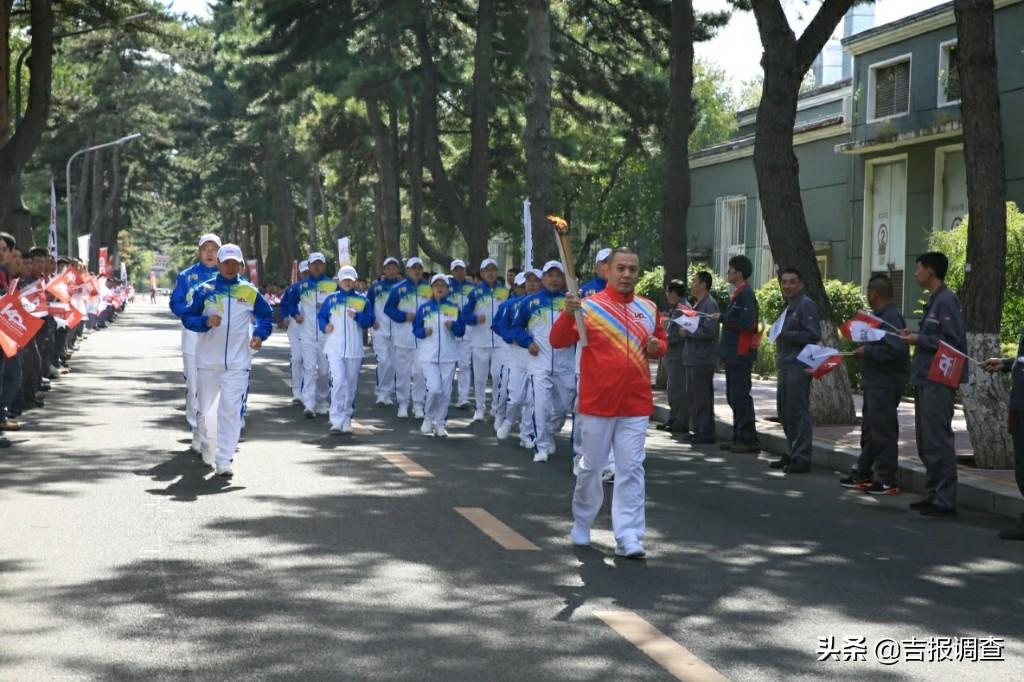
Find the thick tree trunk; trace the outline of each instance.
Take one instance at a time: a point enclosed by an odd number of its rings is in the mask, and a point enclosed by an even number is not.
[[[687,279],[687,215],[690,202],[690,185],[688,159],[688,140],[691,122],[694,48],[693,43],[693,0],[673,0],[670,53],[670,104],[667,128],[665,132],[667,169],[663,203],[663,217],[661,233],[662,258],[665,268],[665,284],[676,278]]]
[[[278,244],[281,272],[290,274],[292,261],[304,258],[306,254],[300,254],[297,241],[293,202],[287,178],[281,173],[280,160],[275,153],[267,153],[263,161],[263,173],[270,200],[271,215],[278,235]]]
[[[401,259],[400,237],[401,227],[398,168],[394,151],[391,147],[391,133],[382,120],[379,102],[373,99],[366,99],[368,117],[374,137],[374,152],[380,191],[375,195],[380,203],[381,223],[384,255],[379,258],[391,256]]]
[[[1000,329],[1005,287],[1006,236],[1006,198],[1003,147],[995,38],[993,0],[955,0],[954,9],[957,25],[962,114],[969,212],[967,249],[963,298],[967,327],[968,355],[978,358],[1000,357]],[[1014,460],[1011,438],[1007,431],[1007,393],[1002,376],[985,374],[975,363],[969,363],[970,377],[962,392],[968,429],[977,465],[986,468],[1013,468]]]
[[[761,62],[764,72],[763,94],[757,113],[754,158],[760,204],[773,259],[783,268],[796,267],[803,275],[807,294],[817,305],[821,316],[823,343],[835,347],[838,343],[831,306],[824,289],[802,203],[798,161],[793,146],[793,136],[800,85],[805,74],[853,0],[825,0],[798,41],[794,35],[778,0],[752,0],[763,49]],[[850,384],[846,372],[831,372],[822,380],[813,382],[811,396],[812,419],[819,425],[853,423],[855,415]]]
[[[318,245],[315,209],[313,202],[314,197],[312,184],[307,184],[305,191],[305,198],[307,213],[307,217],[309,228],[309,244],[311,251],[315,251],[319,250]],[[324,247],[329,249],[331,245],[329,244]]]
[[[527,165],[527,183],[531,204],[531,219],[533,230],[533,263],[539,265],[558,256],[554,232],[545,219],[552,211],[552,186],[554,171],[554,158],[551,146],[550,121],[551,116],[552,58],[550,39],[550,0],[529,0],[527,19],[527,75],[525,144]]]

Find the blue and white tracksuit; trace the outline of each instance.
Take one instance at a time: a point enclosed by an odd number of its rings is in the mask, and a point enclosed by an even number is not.
[[[484,413],[486,406],[486,395],[487,375],[491,376],[492,388],[496,389],[498,385],[501,356],[495,354],[503,345],[502,340],[491,331],[491,324],[498,307],[508,298],[509,290],[504,286],[496,283],[493,287],[483,282],[473,288],[462,311],[461,319],[467,326],[467,337],[472,347],[474,390],[474,396],[477,414]],[[483,321],[478,321],[482,315]]]
[[[385,307],[385,313],[394,323],[392,327],[392,337],[395,353],[396,382],[396,392],[399,409],[408,409],[411,401],[413,409],[418,413],[423,410],[425,395],[424,377],[420,368],[416,352],[417,340],[413,333],[413,322],[407,319],[408,314],[416,315],[420,306],[432,298],[431,288],[425,281],[415,282],[408,278],[393,286]]]
[[[199,409],[197,395],[197,386],[195,352],[197,337],[196,333],[182,326],[181,335],[181,348],[186,388],[186,419],[194,434],[197,430]],[[194,289],[203,283],[217,276],[219,271],[216,266],[207,267],[201,262],[197,262],[179,273],[175,287],[170,298],[170,311],[180,319],[188,308]]]
[[[378,402],[390,400],[396,389],[393,337],[392,329],[395,322],[383,312],[391,290],[402,278],[389,279],[381,278],[374,282],[368,290],[367,297],[373,309],[376,327],[372,332],[371,340],[376,361],[376,398]]]
[[[298,313],[298,298],[299,288],[305,280],[301,280],[286,288],[280,303],[280,312],[282,319],[287,319],[287,334],[289,342],[291,385],[293,398],[302,401],[303,371],[301,335],[301,325],[292,318]]]
[[[473,361],[472,346],[468,337],[465,335],[457,339],[460,351],[460,355],[457,365],[457,404],[469,403],[470,390],[473,374],[472,365]],[[474,290],[475,285],[467,280],[460,282],[450,277],[450,292],[448,298],[462,311],[468,302],[470,293]]]
[[[325,353],[330,370],[331,388],[330,422],[333,427],[342,428],[348,426],[353,414],[359,372],[364,353],[362,330],[372,326],[375,318],[372,306],[364,296],[357,292],[340,290],[326,297],[318,313],[318,329],[325,337]],[[327,332],[328,325],[333,325],[331,332]]]
[[[324,352],[326,337],[319,329],[317,317],[324,300],[339,289],[337,282],[325,274],[315,278],[311,275],[299,286],[295,313],[303,317],[300,333],[303,363],[302,401],[305,409],[322,413],[327,411],[326,405],[329,399],[329,389],[330,371]]]
[[[436,426],[443,426],[446,420],[456,365],[459,359],[459,338],[465,334],[465,326],[460,319],[460,311],[449,296],[439,301],[431,300],[421,305],[412,324],[413,334],[418,339],[417,358],[425,380],[426,392],[424,418]]]
[[[520,307],[528,297],[524,296],[509,300],[496,318],[495,330],[507,344],[507,381],[503,380],[503,385],[507,385],[507,402],[505,410],[505,419],[518,426],[521,444],[533,448],[535,435],[533,423],[533,414],[534,408],[532,386],[527,369],[530,355],[527,349],[516,343],[513,324]]]
[[[538,356],[528,355],[527,370],[533,387],[534,407],[533,419],[536,433],[536,450],[538,454],[551,455],[555,449],[554,437],[562,428],[575,399],[575,348],[553,349],[549,339],[551,328],[565,306],[565,295],[563,291],[553,292],[543,289],[525,298],[518,309],[511,325],[516,343],[526,349],[534,342],[539,348]]]
[[[509,398],[509,381],[511,369],[511,346],[507,338],[507,325],[506,318],[510,310],[514,308],[514,303],[523,297],[511,296],[499,306],[492,321],[491,330],[500,340],[499,346],[495,353],[495,357],[499,359],[499,378],[494,387],[494,394],[492,402],[492,409],[495,416],[496,428],[505,420]]]
[[[219,275],[194,289],[191,302],[181,318],[185,327],[197,334],[195,357],[197,366],[198,398],[201,416],[198,423],[204,459],[209,465],[215,462],[219,470],[232,464],[241,430],[241,406],[248,388],[252,354],[249,344],[253,336],[266,340],[272,332],[273,310],[252,283],[237,279],[229,280]],[[209,327],[206,321],[214,314],[222,318],[219,326]]]

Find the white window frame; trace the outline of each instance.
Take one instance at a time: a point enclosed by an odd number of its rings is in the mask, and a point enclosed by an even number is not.
[[[943,178],[945,174],[946,157],[951,153],[964,151],[964,144],[960,143],[938,147],[935,150],[933,197],[933,223],[932,232],[948,230],[943,218],[945,197],[943,191]]]
[[[911,107],[913,80],[913,58],[912,53],[907,53],[869,65],[867,104],[867,123],[872,123],[894,119],[909,115]],[[878,70],[889,67],[902,62],[908,62],[908,92],[907,111],[883,117],[875,117],[876,93],[876,74]]]
[[[748,224],[748,197],[744,195],[729,195],[716,198],[716,241],[717,261],[716,265],[720,276],[724,277],[728,261],[733,255],[746,254]],[[726,204],[738,204],[742,202],[744,208],[743,217],[743,224],[744,240],[742,244],[733,244],[730,237],[728,248],[724,248],[726,241],[724,237],[725,226],[723,224],[724,208]],[[737,247],[742,248],[735,253],[730,252]]]
[[[939,44],[939,52],[937,82],[937,108],[960,105],[962,99],[950,100],[945,100],[946,81],[948,80],[949,66],[949,47],[957,45],[959,41],[955,39],[944,41]]]

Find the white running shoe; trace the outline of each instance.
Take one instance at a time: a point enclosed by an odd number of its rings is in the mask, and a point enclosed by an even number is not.
[[[229,478],[233,477],[234,473],[232,468],[230,464],[223,466],[217,466],[216,470],[216,474],[218,477]]]
[[[640,541],[627,541],[622,544],[617,546],[614,552],[616,556],[634,559],[644,559],[646,556],[646,552]]]
[[[318,415],[324,415],[328,414],[329,410],[329,403],[317,403],[315,407],[315,413]]]
[[[338,425],[332,424],[330,427],[329,432],[332,434],[339,435],[343,432],[342,427]]]
[[[385,406],[385,402],[384,399],[378,396],[375,403],[376,406],[381,407]]]
[[[192,438],[191,450],[198,454],[202,454],[202,441],[198,433],[199,432],[194,432]]]
[[[342,434],[352,434],[353,432],[352,425],[350,420],[346,420],[342,425],[340,430]]]
[[[406,419],[409,415],[408,411],[408,407],[404,405],[399,405],[397,413],[397,418],[402,419]]]
[[[413,414],[415,419],[421,419],[425,417],[424,411],[422,407],[414,406]]]
[[[504,420],[501,424],[496,430],[496,436],[500,441],[508,437],[510,433],[512,425],[509,420]]]
[[[215,454],[214,449],[212,446],[204,444],[202,451],[202,460],[205,465],[212,468],[215,464]]]
[[[420,432],[425,435],[433,435],[434,431],[434,427],[432,421],[428,419],[424,419],[420,428]]]
[[[469,407],[469,401],[467,400],[461,400],[456,404],[456,408],[461,409],[465,409]]]
[[[521,438],[519,443],[520,447],[525,449],[532,450],[535,448],[535,442],[530,439],[525,439]]]
[[[395,404],[394,401],[389,398],[387,398],[383,401],[385,406],[392,406]]]
[[[570,538],[573,545],[578,546],[588,546],[591,544],[590,531],[589,529],[584,529],[574,522],[570,534]]]
[[[478,408],[474,413],[471,422],[484,421],[485,419],[485,410]]]
[[[549,455],[546,451],[538,451],[533,458],[533,462],[538,463],[547,463]]]
[[[447,438],[449,434],[446,429],[444,424],[439,423],[434,425],[434,435],[438,437]]]

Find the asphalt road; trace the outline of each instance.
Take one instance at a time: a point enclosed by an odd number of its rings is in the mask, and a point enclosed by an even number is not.
[[[671,680],[667,666],[684,679],[708,679],[709,669],[736,680],[795,679],[1024,679],[1024,544],[997,540],[1002,519],[966,513],[951,522],[907,513],[908,496],[880,499],[841,490],[832,471],[785,479],[754,456],[694,450],[652,430],[648,442],[648,561],[616,560],[606,507],[599,520],[592,549],[573,549],[567,541],[572,484],[566,430],[550,463],[536,464],[510,440],[498,445],[490,425],[468,425],[469,412],[454,411],[447,441],[421,436],[418,422],[397,420],[392,410],[371,406],[372,364],[365,365],[355,436],[329,436],[325,419],[307,420],[288,402],[286,336],[277,333],[255,361],[247,427],[230,484],[212,478],[187,451],[176,322],[160,306],[139,302],[112,328],[90,337],[49,396],[46,414],[30,413],[12,448],[0,453],[0,679],[228,679]],[[455,509],[477,508],[509,527],[530,550],[506,549]],[[817,660],[822,636],[843,650],[844,638],[864,637],[865,661]],[[888,638],[904,645],[895,665],[878,663],[875,646]],[[1001,650],[969,647],[990,637],[1003,640]],[[930,656],[959,655],[967,661],[926,662]],[[931,638],[961,638],[958,650],[944,644]],[[972,658],[995,653],[1004,661],[972,662]],[[643,626],[613,628],[623,617]]]

